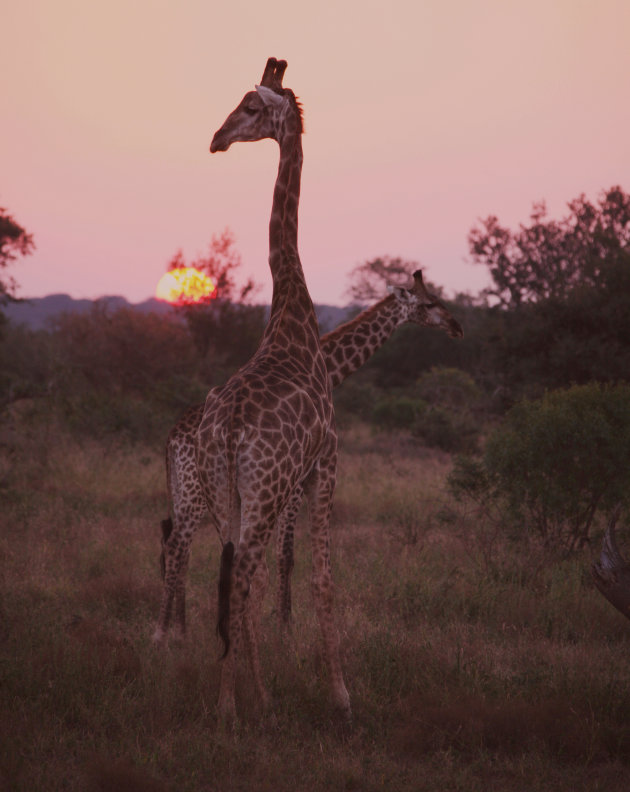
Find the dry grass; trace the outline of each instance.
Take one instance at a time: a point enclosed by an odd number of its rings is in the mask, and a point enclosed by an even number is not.
[[[295,574],[293,640],[284,645],[276,629],[271,595],[264,618],[263,663],[275,706],[273,722],[261,719],[246,672],[239,683],[240,728],[236,735],[225,734],[216,724],[218,649],[213,629],[218,552],[215,536],[203,527],[196,538],[189,577],[189,636],[183,647],[155,651],[149,640],[159,603],[159,522],[165,511],[162,457],[151,450],[74,442],[57,427],[29,423],[3,451],[0,610],[0,790],[163,791],[258,790],[620,790],[630,788],[630,625],[593,590],[586,574],[589,558],[532,567],[522,548],[492,536],[492,564],[487,559],[488,538],[473,521],[444,528],[437,517],[444,503],[443,481],[451,460],[357,426],[344,435],[334,521],[334,563],[345,672],[354,705],[355,728],[343,735],[330,717],[316,621],[311,608],[308,541],[300,524]]]

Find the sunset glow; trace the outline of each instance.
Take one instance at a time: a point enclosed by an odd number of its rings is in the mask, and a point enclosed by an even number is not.
[[[216,288],[211,278],[193,267],[171,269],[161,277],[156,288],[156,297],[167,302],[178,305],[192,304],[207,301],[216,297]]]
[[[31,0],[3,5],[0,67],[7,78],[3,83],[0,203],[33,235],[37,249],[11,269],[23,298],[62,293],[91,298],[119,294],[136,303],[147,299],[176,250],[191,263],[214,235],[230,228],[242,263],[240,277],[260,284],[257,300],[271,302],[273,284],[268,265],[268,227],[279,149],[272,141],[236,146],[227,153],[209,154],[210,139],[246,92],[259,82],[269,55],[288,60],[284,84],[299,96],[305,110],[304,167],[300,205],[299,250],[309,291],[315,303],[347,305],[348,275],[358,263],[389,254],[423,265],[428,278],[449,292],[478,292],[490,284],[487,268],[470,264],[467,238],[478,219],[493,215],[507,228],[527,223],[533,203],[545,200],[551,218],[564,217],[568,203],[583,193],[592,201],[614,184],[630,191],[628,75],[630,71],[630,3],[625,0],[531,0],[525,3],[492,1],[393,0],[384,15],[382,3],[348,0],[342,3],[248,2],[213,3]]]

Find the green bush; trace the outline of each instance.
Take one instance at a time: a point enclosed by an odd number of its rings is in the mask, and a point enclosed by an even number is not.
[[[33,331],[23,326],[7,322],[3,326],[0,335],[0,407],[19,399],[40,396],[46,393],[49,387],[53,372],[51,361],[51,344],[49,334],[43,331]]]
[[[468,497],[478,502],[490,500],[504,505],[511,521],[537,533],[547,543],[573,549],[587,543],[598,514],[609,512],[617,502],[628,502],[630,477],[630,385],[607,386],[592,383],[548,393],[539,400],[521,402],[511,409],[501,426],[489,436],[481,463],[473,464],[466,460],[458,460],[449,479],[450,488],[457,498]]]
[[[460,369],[445,367],[433,367],[420,377],[415,386],[415,393],[431,406],[416,417],[411,428],[412,435],[422,441],[427,446],[440,448],[448,452],[471,453],[477,450],[479,433],[478,419],[473,413],[473,408],[481,402],[481,392],[470,375]]]
[[[377,428],[396,429],[409,429],[420,415],[422,415],[427,408],[426,402],[405,396],[390,396],[379,399],[372,412],[372,421]]]
[[[366,382],[359,376],[353,376],[346,380],[333,391],[335,411],[338,418],[343,419],[349,416],[355,416],[365,420],[369,420],[377,400],[377,391],[370,383]]]
[[[459,410],[464,409],[470,409],[481,401],[481,392],[470,375],[460,369],[448,367],[433,366],[430,370],[424,373],[418,380],[416,384],[416,391],[419,397],[432,404]]]
[[[478,427],[472,416],[466,412],[458,412],[437,406],[432,406],[416,417],[411,427],[412,435],[430,447],[435,447],[451,453],[472,453],[477,450],[479,433]]]

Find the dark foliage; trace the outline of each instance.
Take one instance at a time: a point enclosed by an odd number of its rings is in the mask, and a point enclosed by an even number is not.
[[[32,237],[4,208],[0,207],[0,269],[4,269],[20,255],[24,256],[33,252],[35,246]],[[15,279],[2,277],[0,281],[0,304],[13,297],[16,286]]]
[[[481,461],[459,459],[448,482],[456,497],[469,499],[479,504],[487,514],[490,504],[503,505],[508,521],[522,530],[535,532],[546,544],[571,550],[588,542],[597,516],[608,513],[620,503],[628,503],[630,476],[627,461],[630,456],[630,385],[605,386],[592,383],[547,393],[541,400],[521,402],[509,411],[504,421],[488,438]]]
[[[558,221],[548,219],[544,202],[534,205],[529,226],[521,225],[516,233],[500,226],[497,217],[489,217],[478,227],[471,230],[469,237],[470,251],[474,262],[487,265],[495,285],[487,291],[502,303],[512,308],[534,301],[563,299],[576,287],[598,287],[602,278],[602,268],[621,251],[630,250],[630,197],[617,185],[600,195],[598,203],[590,203],[583,194],[569,204],[570,215]]]

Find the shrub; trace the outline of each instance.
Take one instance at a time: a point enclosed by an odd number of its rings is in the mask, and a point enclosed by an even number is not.
[[[424,401],[404,396],[390,396],[380,399],[376,404],[372,412],[372,421],[378,428],[397,429],[407,429],[411,427],[419,416],[428,408]]]
[[[360,377],[355,376],[348,379],[336,388],[333,392],[336,415],[341,418],[349,416],[356,416],[365,420],[369,420],[377,400],[377,393],[374,387]]]
[[[18,399],[43,395],[47,392],[52,376],[50,340],[49,334],[43,331],[32,331],[25,327],[7,322],[3,327],[0,336],[0,405],[5,405]]]
[[[96,302],[90,312],[63,315],[57,319],[55,335],[59,373],[66,380],[70,377],[76,379],[78,385],[116,393],[123,392],[143,396],[159,383],[175,375],[184,376],[194,370],[197,355],[193,348],[186,327],[178,319],[152,313],[144,314],[129,308],[110,311],[106,302]]]
[[[510,519],[537,533],[548,544],[558,544],[570,550],[587,543],[596,517],[601,512],[608,512],[617,502],[627,502],[630,479],[630,385],[605,386],[593,383],[548,393],[541,400],[521,402],[511,409],[503,423],[488,439],[482,461],[477,465],[458,459],[448,484],[456,498],[469,497],[478,502],[499,501],[505,505]]]
[[[416,393],[432,406],[416,417],[411,428],[413,436],[419,439],[426,445],[450,452],[469,453],[476,451],[479,437],[478,418],[474,416],[472,410],[481,401],[481,393],[474,381],[467,373],[455,368],[443,367],[434,367],[422,375],[417,382],[415,388]]]
[[[430,403],[453,409],[470,409],[480,401],[481,393],[471,376],[462,370],[456,368],[434,366],[417,380],[416,389],[419,397]]]
[[[471,415],[465,412],[457,412],[436,406],[432,406],[416,417],[411,427],[412,435],[422,441],[425,445],[438,448],[451,453],[472,453],[477,449],[479,432],[476,422]]]

